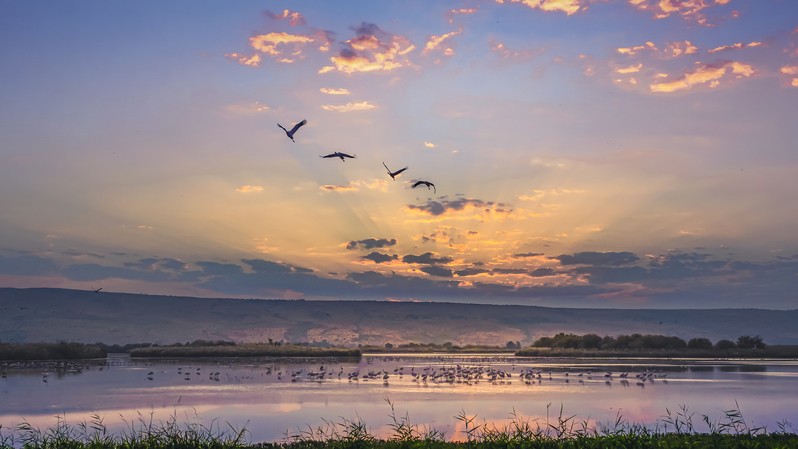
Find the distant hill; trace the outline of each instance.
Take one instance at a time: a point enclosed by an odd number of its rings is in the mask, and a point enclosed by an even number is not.
[[[539,337],[561,332],[583,334],[615,335],[636,333],[669,335],[683,338],[706,337],[714,342],[720,339],[735,339],[742,335],[760,335],[768,344],[798,344],[798,310],[727,309],[675,310],[631,309],[582,309],[503,305],[474,305],[447,303],[230,299],[215,299],[81,291],[61,289],[24,289],[0,288],[0,342],[45,342],[62,341],[117,343],[151,342],[160,344],[191,341],[197,339],[224,339],[242,342],[281,340],[296,342],[327,341],[336,345],[355,346],[359,344],[441,343],[503,345],[509,340],[529,344]]]

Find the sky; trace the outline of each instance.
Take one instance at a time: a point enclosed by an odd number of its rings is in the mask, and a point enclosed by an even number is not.
[[[197,2],[193,0],[119,2],[14,0],[3,2],[0,33],[0,287],[52,287],[206,297],[396,300],[607,308],[798,308],[798,3],[793,0],[687,0],[303,1]],[[291,141],[277,124],[287,127],[307,119]],[[338,151],[357,156],[346,160],[319,157]],[[411,185],[420,179],[434,183],[435,190]],[[409,167],[392,181],[382,163],[392,171]]]

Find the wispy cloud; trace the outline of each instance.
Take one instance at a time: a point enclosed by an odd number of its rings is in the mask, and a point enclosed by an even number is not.
[[[412,65],[407,55],[416,48],[408,39],[402,36],[389,34],[374,24],[364,22],[354,30],[357,36],[342,43],[345,47],[340,50],[339,54],[330,58],[332,65],[323,67],[318,73],[325,73],[336,71],[348,74],[359,72],[387,72]]]
[[[237,192],[245,194],[252,193],[258,193],[263,191],[264,189],[262,186],[258,185],[244,185],[235,189],[236,191]]]
[[[232,53],[225,54],[225,57],[237,62],[242,65],[255,68],[260,66],[262,59],[259,54],[246,55],[234,52]]]
[[[615,71],[616,73],[623,74],[637,73],[638,72],[642,69],[643,65],[644,64],[640,63],[638,64],[634,64],[629,66],[616,68]]]
[[[534,9],[537,8],[546,11],[556,11],[565,12],[568,16],[587,8],[587,0],[496,0],[496,3],[502,4],[507,3],[518,3]]]
[[[752,76],[755,72],[754,68],[750,65],[741,62],[733,61],[726,61],[718,63],[701,64],[694,70],[686,73],[673,81],[664,81],[651,84],[650,87],[651,92],[662,93],[667,93],[690,89],[695,86],[700,85],[706,85],[711,88],[717,88],[723,79],[731,79],[746,78]]]
[[[513,212],[512,206],[506,203],[499,203],[491,201],[487,202],[478,199],[468,198],[459,198],[454,200],[428,200],[426,204],[418,205],[407,205],[408,209],[437,217],[456,215],[463,212],[475,212],[478,217],[485,217],[490,215],[501,216],[506,216]]]
[[[447,19],[450,24],[454,22],[455,17],[462,15],[470,15],[475,14],[479,9],[475,7],[473,8],[463,8],[451,9],[447,11],[446,15]]]
[[[439,35],[433,35],[429,37],[423,49],[422,54],[427,55],[439,49],[444,43],[444,42],[461,33],[463,31],[459,30]],[[445,56],[451,56],[454,54],[454,50],[450,47],[446,47],[441,50]]]
[[[747,48],[763,46],[763,42],[753,41],[755,42],[744,43],[740,42],[733,44],[729,45],[725,45],[719,46],[707,51],[711,54],[725,51],[742,49]]]
[[[273,13],[270,11],[266,11],[265,14],[270,18],[274,20],[281,21],[286,21],[292,26],[296,26],[305,25],[305,20],[303,16],[298,12],[287,10],[289,9],[285,9],[280,13]]]
[[[348,89],[344,88],[320,88],[320,92],[329,95],[350,95],[351,93]]]
[[[532,50],[526,49],[517,50],[508,48],[503,42],[491,38],[489,41],[490,50],[504,60],[522,62],[536,57],[544,53],[545,49],[541,48]]]
[[[343,105],[321,105],[322,109],[329,111],[338,112],[343,112],[364,111],[374,109],[377,107],[367,101],[363,101],[361,102],[350,102]]]
[[[425,147],[428,148],[434,148],[437,146],[433,143],[425,141],[424,144]]]
[[[262,53],[272,56],[276,60],[280,62],[289,62],[302,56],[302,47],[306,44],[313,42],[313,38],[308,36],[283,32],[274,32],[265,34],[253,36],[249,38],[250,47]]]
[[[656,19],[664,19],[674,15],[680,16],[686,20],[694,21],[699,24],[704,25],[711,25],[706,13],[707,9],[728,4],[732,0],[629,0],[629,4],[640,10],[651,12]]]
[[[332,191],[343,192],[347,192],[358,191],[363,189],[385,191],[387,190],[387,181],[380,179],[371,179],[373,180],[355,181],[351,181],[345,185],[333,185],[329,184],[320,186],[320,190],[328,192]]]
[[[230,113],[237,114],[244,114],[242,115],[255,114],[265,112],[270,110],[270,107],[267,105],[257,101],[253,102],[243,102],[230,104],[225,107],[225,110]]]
[[[792,77],[790,83],[791,87],[798,87],[798,65],[788,66],[784,66],[780,68],[780,73]]]

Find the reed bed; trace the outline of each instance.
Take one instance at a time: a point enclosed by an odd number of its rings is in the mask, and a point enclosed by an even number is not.
[[[454,417],[461,423],[462,433],[451,438],[436,429],[411,423],[408,415],[397,415],[393,403],[386,399],[390,407],[389,422],[390,436],[376,437],[363,420],[324,421],[324,425],[287,432],[283,442],[248,442],[248,430],[215,420],[206,425],[197,417],[187,422],[180,422],[174,413],[166,422],[154,422],[153,417],[139,414],[137,421],[127,422],[124,432],[112,435],[108,431],[101,416],[95,414],[89,422],[70,425],[60,418],[54,427],[41,430],[24,423],[11,430],[0,427],[0,448],[60,449],[107,448],[131,449],[190,448],[236,449],[249,448],[288,449],[411,449],[488,449],[499,448],[522,449],[561,449],[654,448],[661,449],[692,448],[735,449],[798,448],[798,435],[788,421],[781,422],[772,430],[750,425],[739,410],[727,410],[720,419],[714,420],[705,415],[697,417],[684,406],[674,411],[669,410],[655,425],[630,424],[620,414],[611,422],[594,424],[564,414],[561,407],[558,415],[549,417],[550,406],[545,419],[528,419],[511,412],[509,423],[502,425],[478,421],[478,417],[462,411]]]

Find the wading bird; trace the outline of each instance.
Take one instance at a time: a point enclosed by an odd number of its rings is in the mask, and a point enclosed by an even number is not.
[[[335,152],[327,155],[321,156],[319,157],[326,158],[331,158],[338,157],[343,161],[341,162],[345,162],[345,158],[356,158],[356,156],[351,155],[341,152]]]
[[[387,171],[387,172],[392,179],[395,180],[395,177],[404,171],[408,169],[408,167],[405,167],[394,172],[391,172],[391,171],[383,161],[384,168],[385,167]]]
[[[307,123],[307,120],[303,119],[302,121],[296,124],[292,127],[290,131],[278,123],[277,122],[277,126],[281,128],[292,141],[295,142],[293,135],[296,133],[298,129]]]
[[[435,185],[432,183],[428,181],[418,180],[410,187],[415,188],[421,185],[424,185],[428,187],[428,189],[432,189],[435,194],[436,192]]]

